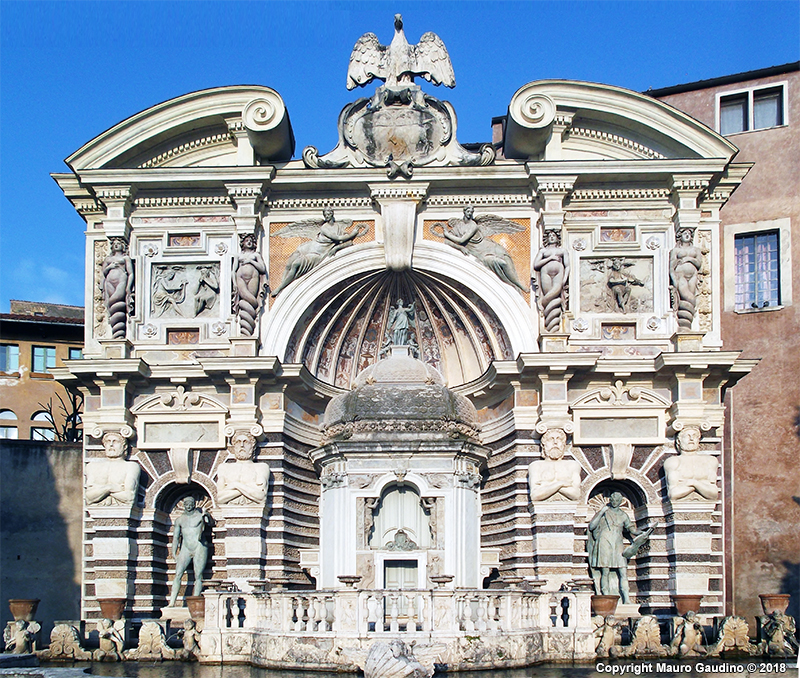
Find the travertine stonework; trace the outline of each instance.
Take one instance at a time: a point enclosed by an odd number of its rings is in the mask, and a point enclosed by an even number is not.
[[[200,645],[202,661],[249,661],[264,666],[365,667],[373,634],[422,634],[413,652],[422,665],[478,668],[593,655],[595,630],[588,610],[591,519],[611,497],[619,529],[653,531],[627,555],[631,615],[663,614],[673,594],[702,594],[701,615],[720,614],[724,604],[721,490],[727,469],[718,462],[725,415],[721,395],[755,364],[722,347],[712,271],[718,270],[719,195],[734,191],[747,169],[732,162],[736,147],[675,109],[633,92],[601,85],[552,80],[529,83],[513,95],[499,148],[468,149],[457,144],[453,106],[422,92],[414,77],[429,77],[444,61],[410,65],[399,17],[391,47],[365,36],[353,51],[352,82],[386,79],[373,96],[347,105],[339,119],[339,146],[323,156],[311,147],[295,160],[289,116],[278,93],[266,87],[224,87],[188,94],[136,115],[77,150],[56,180],[76,206],[91,200],[98,209],[81,212],[87,221],[87,332],[84,356],[58,375],[88,395],[84,419],[86,476],[101,462],[101,440],[113,430],[128,441],[142,475],[135,501],[104,505],[86,496],[83,616],[97,619],[99,597],[125,597],[135,617],[151,617],[165,605],[177,568],[169,549],[184,498],[203,508],[207,565],[197,578],[211,584]],[[701,463],[673,455],[672,440],[690,430],[700,435],[703,482],[692,485]],[[415,54],[439,50],[436,35],[425,34]],[[319,637],[305,646],[292,634]],[[238,460],[226,461],[229,440]]]

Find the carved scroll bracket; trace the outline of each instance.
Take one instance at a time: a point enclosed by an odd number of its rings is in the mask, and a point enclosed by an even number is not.
[[[378,232],[378,240],[383,242],[387,270],[395,271],[410,270],[416,231],[416,216],[419,207],[427,197],[429,183],[413,183],[400,186],[376,184],[370,186],[372,198],[380,206],[383,219],[382,232]]]

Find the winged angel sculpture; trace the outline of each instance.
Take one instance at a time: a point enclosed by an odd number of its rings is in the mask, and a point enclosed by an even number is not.
[[[371,32],[362,35],[356,43],[351,54],[347,77],[347,89],[351,90],[358,86],[365,86],[375,79],[384,80],[388,88],[396,90],[404,86],[412,85],[414,77],[422,77],[437,86],[441,84],[451,88],[455,87],[455,78],[449,55],[443,42],[433,31],[423,34],[418,45],[409,45],[404,33],[402,16],[396,13],[394,21],[395,34],[389,46],[382,45],[375,34]]]
[[[452,218],[446,224],[440,223],[433,224],[431,230],[437,235],[444,238],[448,244],[477,258],[481,263],[492,271],[505,283],[515,286],[523,292],[527,292],[528,288],[520,282],[513,262],[509,253],[501,244],[491,240],[489,236],[501,233],[514,233],[524,231],[524,227],[499,216],[490,214],[475,216],[473,206],[464,207],[463,218]]]
[[[306,238],[311,240],[300,245],[288,258],[283,279],[279,287],[272,292],[273,297],[277,296],[282,290],[295,280],[309,272],[326,259],[333,256],[342,249],[352,245],[354,240],[368,231],[369,227],[365,224],[353,229],[353,220],[345,219],[336,220],[332,208],[324,208],[322,219],[308,219],[292,223],[280,230],[274,235],[286,238]]]

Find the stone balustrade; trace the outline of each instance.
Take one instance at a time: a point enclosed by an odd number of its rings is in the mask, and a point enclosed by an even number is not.
[[[429,648],[436,656],[436,661],[453,667],[466,664],[521,666],[537,661],[585,659],[594,656],[589,593],[577,591],[550,593],[515,590],[446,589],[397,591],[344,589],[335,591],[205,592],[206,602],[201,662],[242,661],[269,668],[308,663],[335,671],[360,665],[373,640],[399,637],[414,643],[416,648]]]

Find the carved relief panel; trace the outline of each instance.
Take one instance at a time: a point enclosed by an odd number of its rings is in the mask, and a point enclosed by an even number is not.
[[[134,244],[137,254],[137,268],[139,305],[137,310],[135,340],[150,343],[176,345],[218,342],[231,334],[231,277],[234,235],[228,229],[234,225],[227,217],[208,217],[217,221],[207,223],[201,217],[168,219],[142,218],[134,220],[134,226],[140,226]],[[154,226],[160,226],[157,233]]]

